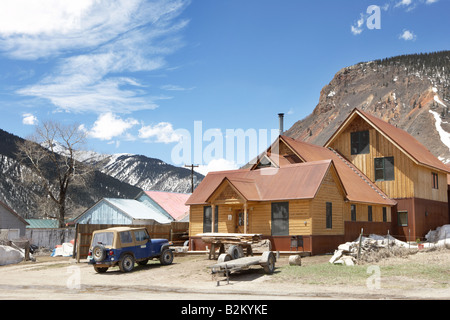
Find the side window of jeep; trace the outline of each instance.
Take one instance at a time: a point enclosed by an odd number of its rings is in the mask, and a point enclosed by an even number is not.
[[[145,241],[149,238],[146,231],[144,230],[137,230],[139,231],[134,231],[135,238],[136,242],[140,242]]]
[[[128,244],[133,242],[131,232],[129,231],[125,231],[127,232],[120,232],[120,239],[122,244]]]

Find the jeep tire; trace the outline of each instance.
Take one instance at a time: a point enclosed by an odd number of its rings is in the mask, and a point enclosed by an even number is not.
[[[168,248],[165,249],[163,249],[160,256],[160,261],[162,265],[168,265],[172,264],[174,257],[173,251]]]
[[[99,262],[103,261],[106,257],[106,250],[104,246],[102,245],[97,245],[93,247],[92,254],[94,261]]]
[[[98,273],[105,273],[108,269],[108,267],[98,267],[94,265],[94,270]]]
[[[119,263],[119,267],[122,272],[130,272],[133,270],[135,262],[133,255],[129,254],[125,254]]]

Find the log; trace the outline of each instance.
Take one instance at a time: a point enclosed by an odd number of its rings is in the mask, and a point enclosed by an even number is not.
[[[291,255],[289,258],[289,265],[294,266],[301,266],[301,256],[299,255]]]

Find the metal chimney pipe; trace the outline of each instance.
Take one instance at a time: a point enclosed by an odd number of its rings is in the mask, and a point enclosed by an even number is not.
[[[284,131],[284,113],[280,113],[278,114],[279,118],[279,127],[280,135],[282,135]]]

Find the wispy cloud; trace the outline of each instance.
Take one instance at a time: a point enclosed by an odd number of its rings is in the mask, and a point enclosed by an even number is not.
[[[382,5],[380,5],[380,9],[385,12],[388,11],[400,10],[404,11],[409,12],[413,11],[417,7],[421,5],[431,5],[438,2],[440,0],[388,0]],[[353,35],[359,35],[363,32],[365,27],[364,25],[369,16],[370,15],[364,12],[360,13],[360,17],[350,26],[350,30]],[[413,39],[403,39],[406,40],[414,40],[417,38],[413,36]],[[404,35],[408,37],[408,34]]]
[[[109,111],[116,113],[127,113],[138,110],[153,109],[157,107],[157,101],[161,99],[157,94],[150,94],[146,85],[137,81],[129,75],[135,72],[148,72],[163,68],[167,65],[166,57],[184,45],[178,33],[185,28],[189,22],[178,18],[189,2],[188,0],[89,0],[81,0],[74,4],[70,1],[48,0],[39,1],[39,5],[45,9],[36,9],[36,0],[17,0],[8,4],[0,3],[0,12],[5,12],[5,5],[12,12],[9,24],[0,18],[0,45],[3,49],[3,54],[12,59],[35,59],[57,57],[55,69],[37,83],[17,90],[17,94],[49,100],[59,110],[71,112],[95,112],[100,114]],[[38,14],[27,23],[26,18],[32,15],[34,9],[39,10],[49,10],[47,14]]]

